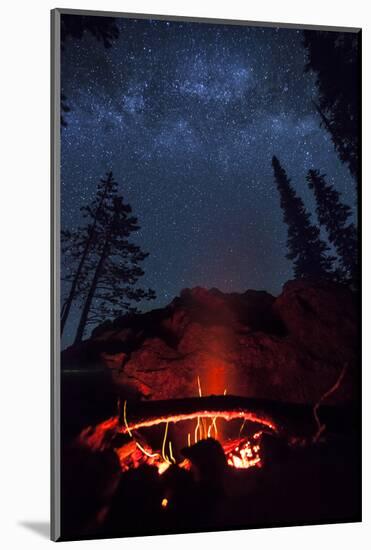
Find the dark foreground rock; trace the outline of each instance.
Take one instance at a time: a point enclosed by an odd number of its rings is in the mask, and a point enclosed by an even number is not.
[[[359,466],[359,443],[349,437],[329,438],[327,442],[306,447],[288,447],[283,441],[267,442],[263,449],[263,464],[262,468],[237,469],[227,466],[219,444],[214,440],[203,440],[185,450],[191,464],[190,472],[173,465],[161,476],[153,466],[144,465],[120,474],[109,451],[90,452],[90,456],[85,456],[82,449],[75,448],[70,451],[70,458],[65,468],[74,466],[63,479],[65,490],[63,501],[63,539],[131,536],[218,530],[341,522],[356,522],[361,520],[361,470]]]

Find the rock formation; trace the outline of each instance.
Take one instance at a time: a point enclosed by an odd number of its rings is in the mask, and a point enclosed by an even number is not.
[[[115,386],[125,393],[153,400],[186,397],[223,393],[287,402],[314,404],[336,381],[344,365],[348,370],[339,389],[329,398],[329,402],[342,404],[356,400],[357,395],[358,349],[356,301],[354,294],[347,288],[333,283],[299,280],[286,283],[280,296],[276,298],[265,292],[249,290],[241,294],[225,294],[215,289],[207,290],[202,288],[186,289],[167,307],[146,313],[122,317],[97,327],[90,338],[78,346],[70,347],[62,353],[62,369],[103,369],[110,373]]]

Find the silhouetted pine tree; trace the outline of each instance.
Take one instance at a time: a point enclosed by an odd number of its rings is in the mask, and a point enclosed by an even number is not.
[[[140,229],[136,217],[130,215],[132,211],[130,205],[124,203],[122,197],[114,197],[113,204],[102,210],[99,219],[98,237],[94,253],[86,262],[84,270],[90,276],[82,293],[83,297],[82,311],[75,338],[75,344],[82,340],[86,326],[90,323],[97,323],[112,317],[120,316],[129,311],[136,311],[135,307],[131,306],[131,301],[138,302],[143,299],[155,299],[155,294],[153,290],[136,288],[135,285],[144,272],[139,264],[149,255],[141,251],[140,247],[128,241],[130,234]]]
[[[341,160],[348,165],[350,171],[357,181],[358,177],[359,119],[359,75],[360,71],[359,58],[359,33],[342,33],[323,31],[304,31],[304,44],[308,53],[307,58],[306,71],[313,71],[316,77],[316,82],[318,90],[318,99],[314,104],[321,118],[321,123],[330,133],[334,146]]]
[[[62,92],[61,97],[61,101],[60,106],[61,114],[60,118],[61,126],[66,127],[67,127],[67,123],[64,114],[69,113],[71,110],[67,103],[67,99],[65,95]]]
[[[98,235],[98,223],[103,212],[109,207],[117,193],[117,184],[113,177],[112,172],[108,172],[105,177],[99,181],[95,198],[89,206],[82,206],[83,218],[88,219],[88,223],[74,231],[65,230],[61,230],[62,253],[66,266],[64,281],[70,283],[70,290],[64,303],[61,310],[61,335],[63,332],[73,303],[82,290],[82,286],[85,281],[84,270],[87,259],[92,250],[97,243]]]
[[[61,22],[60,35],[62,50],[64,47],[67,39],[70,37],[74,39],[81,39],[85,33],[90,33],[98,42],[102,42],[105,48],[111,48],[113,43],[119,36],[119,29],[116,23],[116,19],[112,17],[98,17],[91,15],[82,16],[82,15],[77,16],[72,14],[61,14]]]
[[[82,341],[87,324],[95,324],[136,309],[131,302],[138,302],[144,299],[155,299],[155,293],[150,289],[137,288],[136,283],[144,273],[139,264],[149,255],[142,251],[140,247],[132,243],[128,239],[132,233],[140,229],[136,218],[131,213],[131,207],[123,202],[123,198],[118,195],[116,183],[111,172],[99,184],[96,196],[91,205],[82,208],[87,224],[74,231],[64,231],[62,236],[63,240],[63,251],[70,264],[70,271],[64,279],[71,282],[70,291],[62,311],[62,318],[65,324],[68,314],[73,303],[79,304],[81,314],[74,343]]]
[[[340,201],[340,194],[332,185],[327,183],[325,179],[325,175],[316,170],[309,170],[307,176],[309,188],[313,190],[315,195],[317,205],[316,212],[320,225],[324,227],[327,231],[329,240],[334,246],[339,256],[340,262],[340,279],[345,281],[350,280],[356,283],[357,277],[357,232],[354,224],[349,221],[351,214],[351,208]]]
[[[287,242],[288,252],[286,257],[293,261],[295,277],[300,278],[306,277],[323,278],[330,278],[332,273],[332,263],[334,259],[328,255],[329,248],[325,242],[321,240],[319,228],[311,224],[310,219],[310,213],[307,211],[301,198],[297,196],[285,171],[277,158],[273,155],[272,163],[275,179],[280,196],[280,204],[284,214],[284,221],[288,227],[288,238]]]

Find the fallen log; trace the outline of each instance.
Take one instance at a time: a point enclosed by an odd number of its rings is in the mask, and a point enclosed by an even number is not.
[[[164,423],[175,423],[187,420],[201,418],[222,418],[228,421],[238,419],[257,424],[270,431],[286,435],[301,433],[304,427],[309,430],[313,430],[313,416],[311,407],[299,404],[284,404],[272,401],[236,396],[225,395],[220,396],[210,395],[210,396],[143,402],[128,402],[121,398],[118,405],[119,430],[124,433],[143,428],[147,428]]]

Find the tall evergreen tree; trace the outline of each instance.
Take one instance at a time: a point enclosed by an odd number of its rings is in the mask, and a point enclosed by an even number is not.
[[[307,176],[307,181],[310,189],[314,191],[317,205],[316,212],[320,225],[324,227],[327,231],[329,240],[334,246],[339,256],[340,262],[340,278],[343,280],[351,280],[355,282],[357,279],[357,232],[354,224],[349,219],[351,215],[351,208],[340,201],[340,193],[330,184],[326,182],[325,175],[316,170],[309,170]]]
[[[138,302],[143,299],[155,299],[155,293],[152,289],[144,290],[134,286],[138,280],[144,273],[139,264],[149,255],[141,251],[140,247],[128,241],[130,234],[140,229],[136,217],[131,215],[131,207],[123,202],[122,197],[116,197],[111,208],[104,212],[104,220],[102,224],[97,252],[87,264],[86,270],[93,274],[84,294],[84,299],[82,311],[75,338],[75,344],[82,340],[86,326],[90,323],[94,323],[123,314],[128,311],[136,311],[131,305],[132,301]]]
[[[61,45],[63,50],[68,38],[78,39],[82,39],[85,33],[90,33],[98,42],[102,42],[105,48],[111,48],[114,42],[119,36],[119,29],[116,22],[116,19],[111,17],[98,17],[91,15],[80,15],[77,17],[72,14],[61,14],[61,27],[60,31],[61,35]]]
[[[74,303],[79,305],[81,312],[74,343],[81,342],[88,324],[97,323],[134,310],[133,302],[156,298],[153,290],[136,287],[137,280],[145,273],[139,265],[148,255],[138,246],[129,241],[130,235],[140,229],[137,218],[133,216],[130,205],[124,203],[123,198],[118,195],[116,183],[111,172],[99,184],[97,194],[91,205],[82,208],[88,224],[73,231],[64,231],[64,249],[71,261],[72,267],[66,278],[71,281],[71,287],[66,304],[70,307]],[[66,316],[66,307],[61,314]]]
[[[65,260],[66,266],[64,281],[70,284],[70,289],[66,299],[61,310],[61,335],[63,333],[73,302],[81,292],[85,265],[89,255],[97,241],[97,227],[103,212],[109,207],[117,193],[117,184],[113,177],[112,172],[108,172],[106,177],[100,180],[97,187],[97,193],[91,205],[82,207],[83,217],[88,219],[88,223],[84,226],[75,231],[62,230],[61,234],[62,248],[62,253]]]
[[[330,134],[335,148],[342,162],[347,164],[352,175],[358,180],[359,118],[359,77],[360,73],[359,38],[359,33],[342,33],[323,31],[304,31],[304,45],[307,50],[307,58],[306,71],[311,71],[315,74],[318,93],[318,97],[314,105],[320,116],[322,124]]]
[[[331,278],[333,258],[328,255],[329,248],[325,242],[320,238],[320,232],[319,228],[310,223],[310,213],[307,211],[301,198],[297,196],[285,171],[281,165],[277,157],[273,156],[272,163],[275,179],[280,196],[280,204],[284,214],[284,221],[288,227],[288,238],[287,242],[288,252],[286,257],[293,261],[295,277],[300,278],[306,277],[323,278]]]

